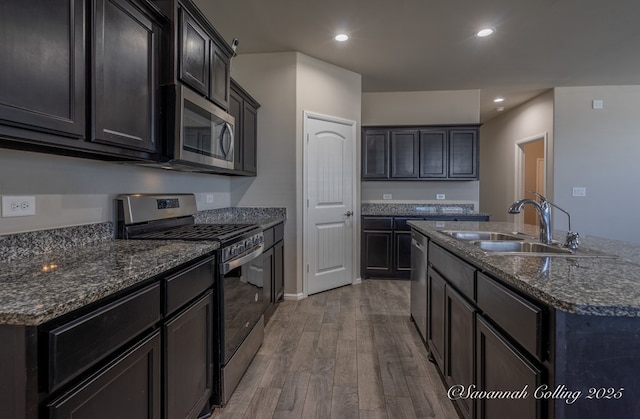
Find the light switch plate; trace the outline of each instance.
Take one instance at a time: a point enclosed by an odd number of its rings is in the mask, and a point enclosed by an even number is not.
[[[586,196],[586,187],[573,187],[572,190],[572,196],[577,197],[582,197]]]

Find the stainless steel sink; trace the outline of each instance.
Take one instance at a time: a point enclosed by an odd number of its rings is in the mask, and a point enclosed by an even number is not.
[[[612,258],[617,258],[617,255],[586,248],[580,248],[573,250],[554,244],[549,245],[538,242],[524,241],[497,241],[480,240],[469,242],[485,251],[487,254],[500,255],[525,256],[540,256],[547,257],[551,256],[568,257],[574,257],[578,258],[585,257]]]
[[[473,244],[488,252],[513,253],[523,253],[539,255],[550,254],[557,254],[570,255],[574,253],[569,249],[557,246],[542,244],[542,243],[523,241],[492,241],[481,240],[477,241],[472,241]]]
[[[497,232],[481,231],[461,231],[445,230],[441,232],[459,240],[472,241],[480,240],[485,241],[517,241],[524,240],[526,237],[520,237],[514,234],[510,234]]]

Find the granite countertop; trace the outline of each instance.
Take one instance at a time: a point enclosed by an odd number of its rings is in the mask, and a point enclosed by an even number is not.
[[[361,216],[422,216],[426,217],[433,216],[461,216],[465,215],[472,216],[489,216],[491,214],[475,212],[473,204],[457,204],[453,203],[447,204],[429,204],[413,203],[409,204],[403,203],[363,203],[361,206]]]
[[[447,230],[494,231],[507,233],[520,232],[536,238],[538,233],[537,227],[528,225],[522,226],[506,222],[455,222],[409,221],[411,226],[428,236],[436,243],[474,265],[481,270],[517,288],[557,309],[572,313],[588,315],[619,316],[640,317],[640,245],[593,237],[581,237],[581,248],[597,250],[618,256],[618,258],[586,257],[577,258],[557,256],[550,257],[532,256],[490,255],[472,244],[451,237],[439,231]],[[561,240],[565,232],[554,232],[554,238]]]
[[[40,324],[84,306],[211,252],[218,248],[217,243],[205,242],[112,240],[19,258],[3,265],[0,275],[0,324],[31,326]]]
[[[243,207],[228,208],[209,210],[198,212],[195,217],[196,224],[258,224],[262,229],[267,229],[281,222],[286,221],[286,208],[265,208]]]

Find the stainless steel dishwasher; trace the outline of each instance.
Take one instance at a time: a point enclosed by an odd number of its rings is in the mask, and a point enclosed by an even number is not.
[[[423,341],[426,342],[427,330],[427,264],[428,238],[412,229],[411,236],[411,289],[410,312]]]

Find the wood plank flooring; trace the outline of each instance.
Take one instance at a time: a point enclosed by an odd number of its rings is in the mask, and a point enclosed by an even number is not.
[[[266,328],[263,344],[227,405],[214,410],[213,417],[222,419],[299,418],[371,419],[422,418],[452,419],[458,417],[435,368],[427,359],[427,352],[409,316],[410,281],[366,280],[358,285],[344,287],[318,294],[297,302],[285,301],[280,304]]]

